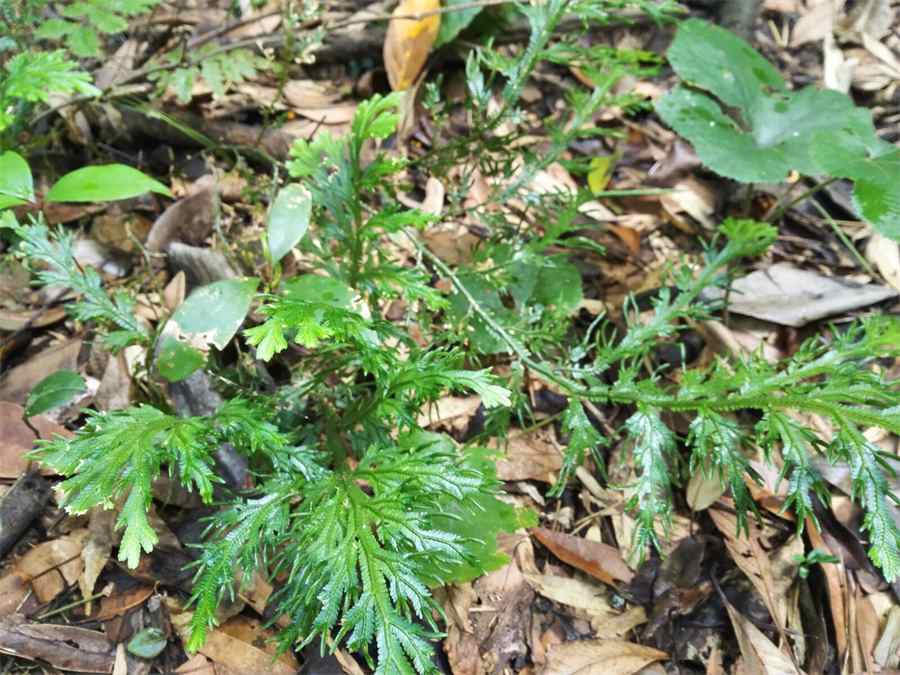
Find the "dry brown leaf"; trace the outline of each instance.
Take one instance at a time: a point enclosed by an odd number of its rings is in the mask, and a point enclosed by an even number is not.
[[[541,671],[542,675],[631,675],[640,671],[653,662],[668,659],[668,654],[657,649],[619,640],[587,640],[567,642],[549,649],[546,667]]]
[[[553,430],[545,427],[527,433],[517,432],[511,433],[502,447],[503,455],[497,462],[497,476],[504,481],[535,480],[547,483],[554,483],[562,464],[562,456],[550,436]],[[497,447],[492,440],[491,447]]]
[[[25,455],[32,450],[36,439],[34,433],[22,419],[24,412],[23,408],[18,404],[0,401],[0,477],[14,479],[25,473],[29,462]],[[31,425],[39,431],[42,438],[48,439],[57,434],[68,437],[71,432],[42,414],[29,418]],[[42,467],[41,472],[47,475],[54,475],[52,470]]]
[[[591,614],[604,616],[617,614],[606,599],[605,589],[601,586],[577,579],[545,574],[526,574],[525,578],[531,587],[541,595],[553,601],[586,611]]]
[[[846,605],[847,591],[846,571],[842,563],[820,565],[820,568],[825,576],[831,614],[834,627],[835,639],[839,661],[843,663],[848,647],[848,621]],[[815,522],[808,518],[805,524],[805,529],[809,538],[811,547],[832,553],[823,538]]]
[[[750,621],[736,610],[722,594],[722,601],[725,606],[734,629],[745,665],[745,670],[748,674],[759,675],[802,675],[789,658],[775,645]]]
[[[688,505],[694,511],[702,511],[706,509],[718,500],[725,492],[726,488],[722,481],[714,476],[708,476],[703,470],[692,473],[687,486],[686,495]]]
[[[50,373],[65,369],[72,370],[78,370],[78,358],[82,345],[82,341],[79,337],[41,351],[24,362],[8,371],[0,379],[0,401],[6,401],[15,403],[24,404],[31,389]]]
[[[182,675],[218,675],[213,662],[202,654],[196,654],[175,670],[175,673]]]
[[[572,535],[541,528],[534,528],[530,531],[539,541],[560,559],[576,568],[605,583],[614,586],[616,581],[630,582],[635,575],[628,567],[618,549],[602,543],[588,540]]]
[[[116,515],[115,511],[95,506],[90,512],[90,518],[88,528],[88,536],[81,553],[83,564],[83,570],[78,579],[79,587],[84,598],[89,598],[93,593],[96,581],[109,559],[113,544]],[[85,614],[90,616],[92,607],[91,600],[85,604]]]
[[[900,664],[900,607],[894,605],[888,613],[887,619],[873,654],[875,662],[883,668],[897,668]]]
[[[59,669],[87,673],[110,673],[114,667],[115,647],[101,632],[63,625],[33,623],[27,622],[21,614],[0,618],[0,652],[17,657],[45,662]]]
[[[124,614],[130,610],[144,603],[154,593],[153,586],[141,584],[122,592],[115,592],[101,599],[97,614],[91,617],[92,621],[103,622]]]
[[[37,598],[42,603],[48,602],[65,590],[67,586],[76,583],[83,570],[81,555],[89,530],[79,529],[59,538],[39,544],[30,550],[15,563],[15,571],[24,577],[32,580],[32,587]]]
[[[455,427],[457,421],[465,426],[476,412],[481,404],[481,399],[477,396],[462,397],[446,396],[435,402],[424,407],[420,412],[417,419],[418,425],[424,428],[440,425],[450,425]]]
[[[769,555],[765,553],[759,541],[762,534],[757,524],[751,520],[747,523],[748,533],[738,536],[737,521],[731,500],[722,499],[726,507],[711,509],[709,513],[725,540],[726,547],[735,564],[744,572],[759,593],[779,630],[783,631],[786,625],[789,611],[788,604],[788,590],[793,584],[797,571],[795,556],[803,554],[804,546],[802,539],[795,535]]]
[[[425,64],[431,49],[437,37],[440,25],[440,15],[436,13],[419,19],[409,18],[405,19],[394,18],[390,21],[385,39],[383,56],[388,77],[392,90],[401,91],[410,88],[417,79]],[[393,13],[393,17],[413,16],[440,10],[440,0],[401,0]]]
[[[31,590],[28,577],[21,573],[15,570],[11,570],[2,577],[0,577],[0,616],[6,616],[14,613],[19,610],[20,606],[25,600]]]
[[[253,631],[248,635],[247,628],[242,619],[232,619],[220,627],[209,632],[206,642],[198,651],[216,663],[238,673],[269,673],[273,675],[294,675],[298,668],[280,659],[274,659],[270,653],[238,637],[231,635],[228,631],[234,632],[244,637],[254,637]],[[172,625],[183,641],[187,642],[190,636],[190,623],[193,613],[184,609],[175,598],[166,598],[166,603],[169,609]],[[256,633],[264,642],[268,636],[262,633]]]

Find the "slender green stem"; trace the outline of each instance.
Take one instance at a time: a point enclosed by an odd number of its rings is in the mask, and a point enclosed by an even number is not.
[[[791,193],[799,181],[791,186],[769,213],[764,217],[764,221],[770,223],[775,222],[781,218],[787,211],[799,203],[807,199],[820,190],[835,182],[838,178],[832,177],[817,183],[805,191],[795,198],[786,203],[785,200]]]
[[[812,203],[823,218],[830,226],[838,238],[860,265],[870,276],[875,277],[878,275],[869,263],[856,248],[834,219],[831,216],[818,202],[814,201]]]

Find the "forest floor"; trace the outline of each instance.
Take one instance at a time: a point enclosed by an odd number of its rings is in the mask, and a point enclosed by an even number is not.
[[[623,443],[610,449],[608,481],[582,468],[559,500],[546,494],[563,467],[556,419],[566,402],[552,386],[536,377],[526,385],[538,422],[495,441],[503,453],[497,471],[511,500],[538,513],[540,526],[501,539],[511,562],[475,580],[437,590],[447,614],[446,636],[438,640],[438,667],[450,675],[692,673],[900,673],[900,584],[888,584],[867,555],[858,508],[850,501],[847,470],[823,466],[832,501],[800,535],[784,504],[778,473],[755,458],[750,463],[764,479],[750,488],[762,515],[739,537],[735,515],[718,484],[694,475],[679,492],[665,553],[638,564],[626,548],[635,523],[616,484],[633,469]],[[135,24],[95,67],[96,82],[135,85],[133,95],[82,108],[62,101],[29,132],[46,140],[29,156],[36,175],[50,177],[87,163],[122,161],[164,178],[177,201],[149,196],[103,205],[44,205],[44,218],[77,232],[77,262],[98,269],[108,287],[138,289],[138,313],[153,321],[204,283],[253,272],[254,252],[264,228],[271,179],[294,139],[346,133],[359,101],[388,88],[382,57],[383,33],[351,20],[318,51],[315,62],[293,67],[283,79],[257,71],[215,98],[200,80],[153,97],[135,58],[164,26],[178,24],[177,40],[191,46],[240,39],[252,50],[282,29],[282,15],[268,5],[228,32],[225,9],[174,9],[161,4],[150,27]],[[597,225],[586,235],[607,254],[579,261],[585,292],[578,309],[587,323],[606,308],[659,287],[669,265],[701,255],[700,243],[728,213],[764,218],[782,206],[777,243],[753,264],[728,312],[693,327],[668,357],[698,363],[758,350],[774,362],[793,353],[802,341],[867,314],[897,312],[900,287],[900,247],[855,217],[848,180],[827,183],[814,199],[792,200],[813,185],[797,175],[786,185],[739,186],[704,169],[691,148],[649,111],[631,114],[614,107],[597,113],[595,123],[620,133],[579,140],[563,158],[596,158],[589,178],[569,170],[567,160],[553,163],[535,177],[535,190],[556,191],[596,190]],[[273,587],[261,577],[244,589],[200,653],[190,656],[182,645],[183,601],[191,589],[192,575],[184,570],[210,509],[164,475],[155,486],[151,520],[161,543],[132,570],[116,560],[115,511],[70,516],[58,507],[55,494],[39,496],[22,535],[0,566],[0,672],[229,673],[366,673],[365,661],[346,653],[320,657],[317,645],[273,659],[266,606]],[[27,472],[35,435],[71,434],[83,424],[85,409],[116,410],[146,399],[131,351],[112,356],[99,346],[90,327],[67,315],[65,297],[32,287],[29,272],[0,242],[0,494]],[[873,112],[877,130],[892,144],[900,140],[900,30],[897,4],[886,1],[764,0],[751,40],[794,87],[816,84],[842,89]],[[564,95],[588,77],[578,69],[542,62],[523,89],[523,123],[536,146],[548,140],[538,121],[565,107]],[[454,395],[421,412],[420,425],[464,441],[484,421],[479,396]],[[75,401],[26,421],[22,417],[29,391],[49,373],[63,369],[80,372],[88,386]],[[428,247],[447,264],[464,263],[483,234],[478,223],[459,218],[424,232]],[[664,54],[675,27],[642,21],[590,33],[597,43]],[[419,171],[409,175],[408,204],[440,214],[452,186]],[[465,67],[458,50],[433,53],[425,81],[440,81],[448,98],[464,87]],[[420,103],[405,112],[402,145],[413,156],[434,142],[432,121]],[[674,75],[665,67],[655,74],[626,76],[615,90],[653,101],[673,87]],[[191,412],[216,407],[215,378],[205,377],[172,396]],[[234,348],[222,354],[224,378],[254,370],[266,382],[284,379],[277,366],[230,367],[248,353]],[[885,433],[869,440],[897,455],[897,438]],[[509,32],[502,40],[513,55],[524,38]],[[335,16],[363,20],[366,16],[335,9]],[[238,465],[238,485],[254,478]],[[285,276],[303,263],[289,258]],[[60,478],[42,469],[50,486]],[[468,186],[476,203],[481,185]]]

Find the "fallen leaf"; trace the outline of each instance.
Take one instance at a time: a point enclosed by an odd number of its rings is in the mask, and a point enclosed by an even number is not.
[[[273,659],[272,654],[226,632],[226,626],[232,622],[227,622],[222,627],[210,631],[205,642],[198,651],[216,663],[238,673],[268,673],[272,675],[295,675],[297,668],[280,659]],[[184,642],[188,641],[190,634],[190,623],[193,613],[184,609],[175,598],[166,598],[172,624],[176,631]],[[246,627],[236,624],[228,629],[246,636]],[[263,639],[269,636],[262,635]]]
[[[541,528],[535,528],[530,531],[539,541],[560,559],[606,584],[615,586],[617,581],[630,582],[635,574],[629,569],[618,550],[613,547],[599,542],[591,541],[572,535]]]
[[[0,401],[24,404],[31,389],[49,373],[64,369],[73,370],[78,370],[78,357],[81,351],[82,341],[79,337],[41,351],[21,364],[6,372],[0,380]]]
[[[898,295],[895,289],[873,284],[863,285],[797,268],[788,263],[778,263],[766,269],[758,270],[737,280],[732,284],[729,296],[729,311],[787,326],[802,327],[816,320],[868,306]],[[709,288],[702,295],[707,299],[722,299],[725,294],[725,290]]]
[[[497,462],[497,476],[504,481],[535,480],[547,483],[554,483],[562,464],[562,458],[559,451],[548,436],[552,431],[545,428],[526,433],[511,433],[502,446],[503,455]]]
[[[81,553],[83,564],[83,570],[78,579],[79,587],[84,598],[89,598],[93,593],[96,581],[109,559],[113,544],[115,520],[117,516],[114,510],[95,506],[90,512],[87,538]],[[85,605],[85,614],[91,616],[92,604],[89,600]]]
[[[90,673],[110,673],[113,669],[115,657],[115,645],[100,632],[76,627],[53,624],[29,623],[20,614],[0,618],[0,652],[13,656],[35,661],[42,661],[62,670]]]
[[[891,668],[896,669],[900,663],[900,607],[894,605],[889,611],[884,627],[874,651],[874,661],[883,668]]]
[[[215,667],[212,661],[202,654],[198,653],[176,669],[175,672],[182,675],[217,675]]]
[[[392,90],[397,91],[405,90],[412,86],[422,70],[438,34],[440,26],[440,14],[435,13],[422,18],[391,18],[385,39],[383,56],[388,77]],[[413,16],[440,10],[440,0],[401,0],[393,12],[392,17]]]
[[[868,260],[873,263],[876,268],[890,285],[896,290],[900,290],[900,244],[874,231],[865,249],[865,254]]]
[[[567,642],[553,647],[549,650],[545,668],[541,671],[541,675],[631,675],[640,671],[651,663],[667,659],[668,654],[657,649],[619,640],[583,640]]]
[[[124,614],[130,610],[144,603],[155,592],[152,585],[140,584],[127,590],[120,592],[115,591],[110,595],[102,597],[97,613],[91,617],[91,621],[103,622]]]
[[[25,455],[34,448],[36,436],[23,420],[24,408],[14,403],[0,401],[0,477],[12,479],[17,478],[26,471],[29,462]],[[32,426],[39,431],[42,438],[48,439],[57,434],[67,437],[73,435],[65,428],[43,415],[38,415],[28,419]],[[50,470],[42,467],[42,473],[49,476],[54,473]]]
[[[745,673],[756,675],[800,675],[800,671],[794,666],[789,657],[780,650],[750,621],[736,610],[727,600],[724,595],[720,596],[727,611],[736,635],[742,656],[746,660]]]
[[[24,577],[30,579],[36,597],[42,603],[47,603],[65,590],[68,586],[77,582],[83,570],[81,555],[89,530],[79,529],[59,538],[39,544],[31,549],[16,562],[14,570]]]

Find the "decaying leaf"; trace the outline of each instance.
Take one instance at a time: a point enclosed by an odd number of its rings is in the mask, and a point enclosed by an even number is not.
[[[738,641],[742,656],[745,662],[743,672],[754,675],[802,675],[801,671],[794,665],[788,656],[775,645],[750,621],[736,610],[723,595],[722,601],[726,608]]]
[[[668,658],[668,654],[657,649],[619,640],[587,640],[567,642],[552,648],[549,652],[546,667],[541,671],[542,675],[631,675],[640,671],[650,664]]]
[[[440,15],[434,12],[440,9],[440,0],[402,0],[393,12],[394,17],[415,16],[427,13],[432,14],[421,18],[394,18],[390,21],[384,44],[384,61],[392,91],[402,91],[411,87],[421,72],[439,32],[440,24]]]
[[[536,528],[531,531],[535,538],[563,561],[577,568],[604,583],[615,586],[617,581],[630,582],[634,574],[627,566],[619,550],[611,546],[572,535],[541,528]]]
[[[52,624],[28,623],[22,615],[13,615],[6,617],[0,617],[0,652],[10,655],[35,661],[42,661],[62,670],[86,673],[108,673],[112,671],[115,658],[115,646],[100,632],[76,627]]]

